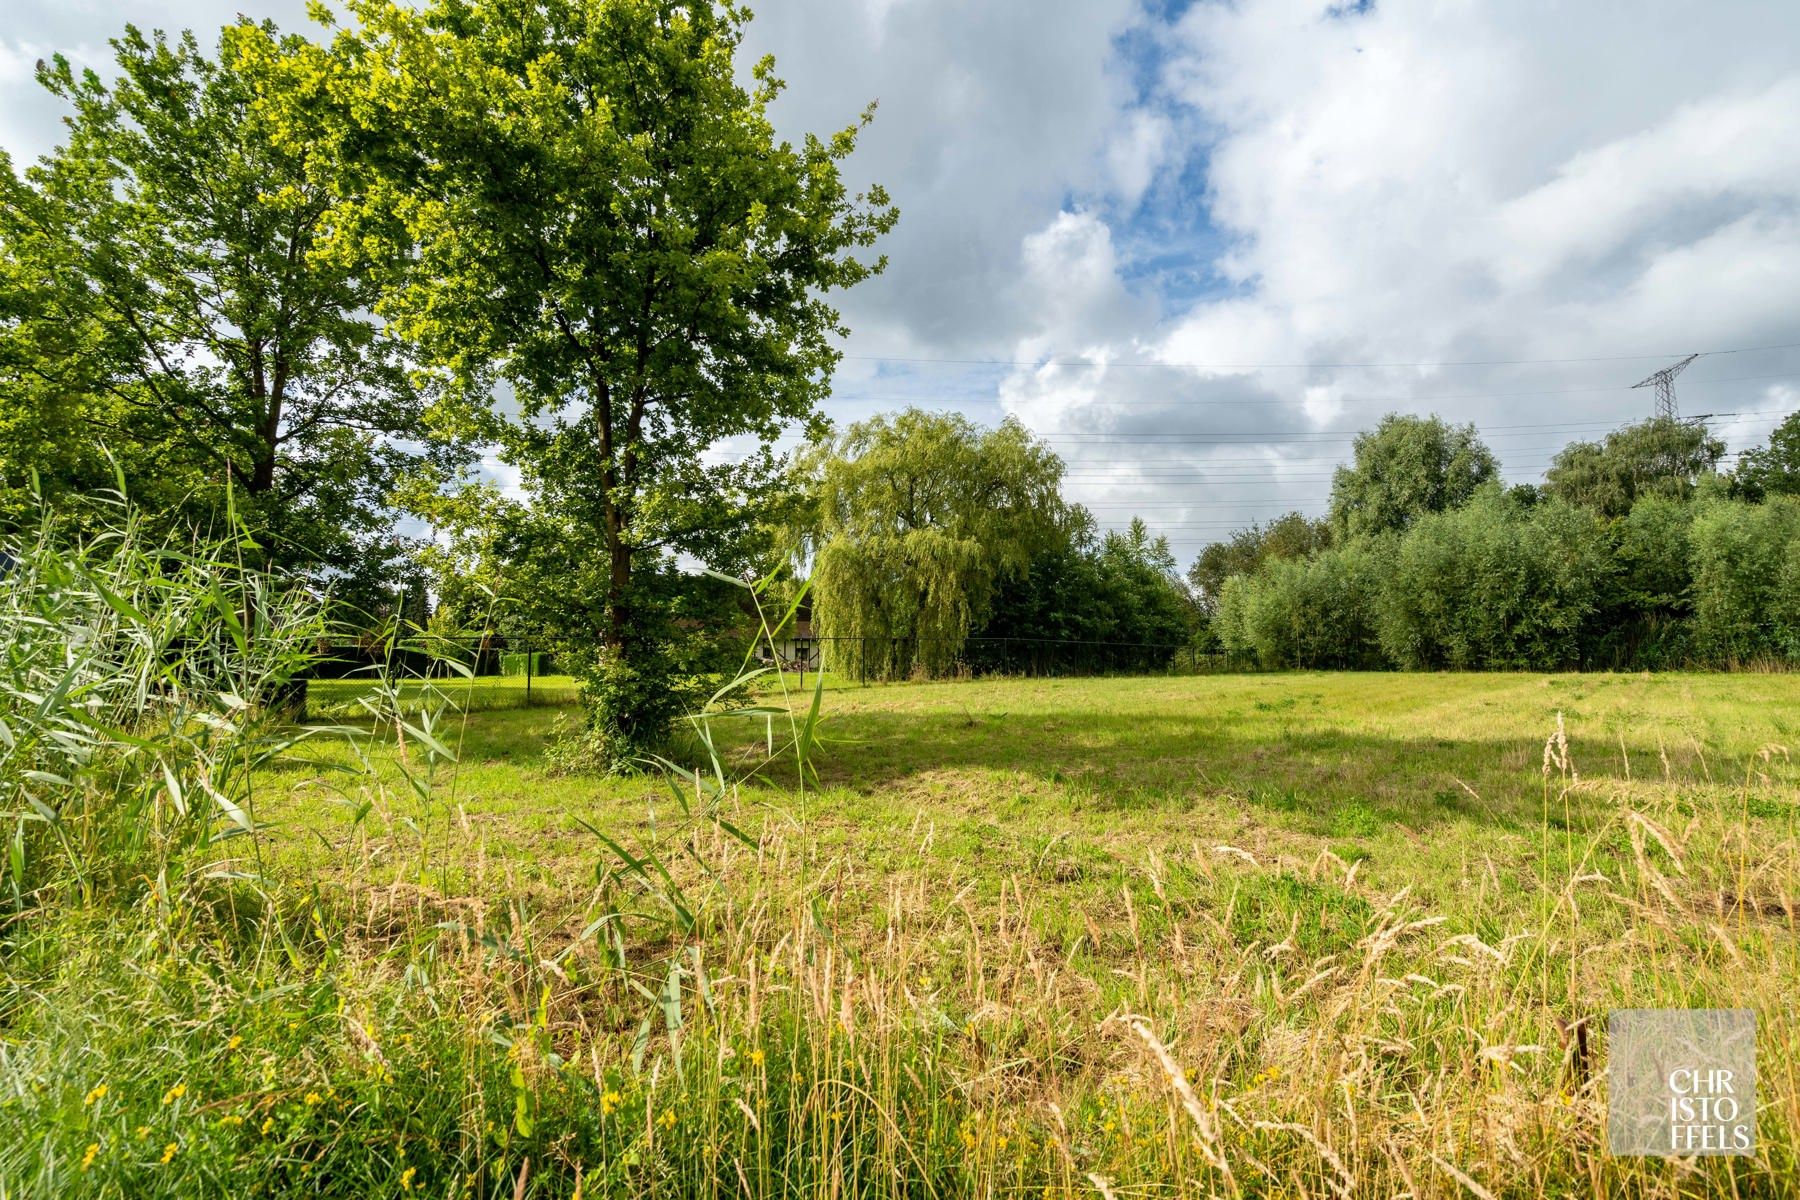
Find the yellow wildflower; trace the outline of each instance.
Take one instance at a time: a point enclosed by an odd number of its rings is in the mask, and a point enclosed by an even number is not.
[[[233,1127],[241,1126],[244,1122],[244,1116],[237,1114],[229,1114],[220,1118],[219,1122],[220,1126]]]
[[[92,1105],[107,1094],[108,1088],[107,1084],[101,1083],[92,1088],[84,1097],[84,1105]]]
[[[665,1110],[659,1121],[665,1129],[673,1129],[676,1124],[678,1119],[674,1109]]]
[[[169,1088],[163,1095],[161,1102],[165,1106],[185,1095],[187,1089],[185,1083],[177,1083]]]
[[[233,1034],[228,1040],[226,1045],[227,1051],[234,1051],[242,1045],[243,1039],[240,1035]]]
[[[81,1161],[80,1168],[83,1172],[88,1171],[100,1150],[100,1143],[94,1142],[88,1146]]]
[[[601,1107],[602,1115],[610,1115],[622,1105],[622,1096],[617,1090],[608,1090],[601,1098]]]
[[[306,1106],[311,1107],[317,1106],[323,1103],[323,1098],[315,1091],[309,1091],[304,1097],[303,1102]]]
[[[275,1119],[271,1116],[265,1119],[260,1129],[260,1133],[265,1136],[269,1134],[275,1124]]]
[[[752,1066],[760,1068],[765,1064],[766,1058],[765,1050],[758,1048],[752,1050],[749,1056]]]
[[[166,1165],[174,1158],[179,1148],[179,1142],[172,1141],[165,1146],[164,1151],[160,1160],[161,1164]]]
[[[402,1173],[400,1177],[400,1184],[403,1191],[410,1191],[413,1185],[413,1180],[416,1173],[416,1168],[409,1166]]]
[[[136,1130],[136,1134],[140,1139],[148,1135],[150,1131],[150,1127],[147,1125],[140,1125]]]

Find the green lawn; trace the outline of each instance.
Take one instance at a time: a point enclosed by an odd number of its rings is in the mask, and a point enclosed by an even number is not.
[[[451,677],[430,680],[408,679],[399,681],[397,687],[403,709],[412,710],[447,699],[459,708],[471,711],[539,705],[569,705],[578,699],[578,683],[567,675],[516,676]],[[359,701],[372,695],[377,685],[371,676],[354,676],[308,682],[308,711],[322,717],[351,717],[367,713]]]
[[[1508,872],[1533,869],[1544,824],[1591,829],[1614,817],[1625,800],[1660,809],[1733,798],[1763,830],[1791,837],[1797,769],[1786,757],[1800,727],[1800,681],[1786,675],[1437,675],[1319,673],[1198,677],[1014,680],[828,688],[818,791],[796,798],[788,770],[766,772],[780,787],[746,789],[745,805],[801,821],[819,844],[866,856],[863,868],[934,864],[947,872],[1032,857],[1054,838],[1060,854],[1090,854],[1127,864],[1147,853],[1223,842],[1262,858],[1306,864],[1325,850],[1363,863],[1359,878],[1372,885],[1406,886],[1453,904],[1473,852]],[[574,818],[628,830],[647,830],[668,792],[656,778],[622,781],[549,775],[540,759],[559,722],[576,723],[573,708],[448,713],[463,744],[455,788],[458,805],[481,820],[487,845],[528,876],[550,880],[588,865],[594,848],[575,832]],[[1545,811],[1544,745],[1561,717],[1581,786]],[[308,801],[271,806],[266,815],[329,835],[336,813]],[[749,767],[767,735],[762,717],[720,721]],[[895,841],[925,823],[937,829],[925,854]],[[294,839],[311,856],[317,840]]]

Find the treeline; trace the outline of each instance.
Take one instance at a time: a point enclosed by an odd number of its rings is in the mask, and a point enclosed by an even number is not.
[[[1206,548],[1188,575],[1208,618],[1207,639],[1268,667],[1451,669],[1605,669],[1743,665],[1800,658],[1800,413],[1779,425],[1768,445],[1746,453],[1733,473],[1717,472],[1724,447],[1697,424],[1657,419],[1621,429],[1599,443],[1577,442],[1560,451],[1541,486],[1502,487],[1496,462],[1470,426],[1452,427],[1435,418],[1391,417],[1356,441],[1355,462],[1335,473],[1330,513],[1316,522],[1294,513]]]

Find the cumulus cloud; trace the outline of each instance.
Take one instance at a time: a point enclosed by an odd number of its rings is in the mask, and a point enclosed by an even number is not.
[[[118,35],[129,22],[146,31],[159,29],[172,33],[192,28],[206,46],[218,29],[244,12],[273,19],[285,29],[308,29],[305,0],[263,0],[248,6],[241,0],[4,0],[4,30],[0,30],[0,146],[20,170],[61,141],[63,106],[36,83],[35,63],[60,52],[78,68],[92,68],[105,75],[112,61],[108,40]]]
[[[1347,455],[1350,435],[1391,408],[1477,421],[1514,478],[1535,478],[1560,443],[1648,413],[1648,394],[1626,386],[1661,363],[1653,359],[1579,360],[1800,341],[1800,92],[1800,11],[1767,3],[1655,8],[1627,28],[1601,10],[1534,3],[1341,6],[1281,0],[1262,4],[1196,6],[1160,33],[1159,102],[1187,140],[1171,152],[1203,179],[1204,219],[1218,239],[1214,294],[1174,304],[1101,346],[1072,334],[1067,346],[1101,365],[1084,370],[1019,368],[1000,390],[1010,410],[1048,415],[1077,478],[1122,518],[1131,502],[1175,513],[1168,526],[1191,551],[1224,524],[1293,507],[1321,511],[1331,462]],[[1686,412],[1759,411],[1720,422],[1735,446],[1759,439],[1794,394],[1766,377],[1800,373],[1800,351],[1773,351],[1701,360],[1681,382]],[[1124,262],[1115,287],[1072,271],[1082,294],[1123,315]],[[1034,327],[1012,343],[1020,359],[1056,353]],[[1026,238],[1027,247],[1069,225],[1064,211]],[[1117,436],[1126,427],[1155,434],[1134,443]]]
[[[988,354],[1035,318],[1033,296],[1018,289],[1021,242],[1057,213],[1068,197],[1106,189],[1114,173],[1141,192],[1153,170],[1154,122],[1126,137],[1139,145],[1110,157],[1103,151],[1130,104],[1131,88],[1114,52],[1116,39],[1145,20],[1135,0],[1090,0],[1047,7],[1036,0],[883,0],[879,2],[811,1],[761,7],[748,33],[751,51],[776,53],[780,74],[792,84],[774,114],[789,135],[841,127],[874,100],[880,108],[850,168],[857,181],[880,181],[891,189],[901,210],[901,224],[883,246],[892,264],[886,275],[844,298],[845,309],[863,349],[918,353]]]

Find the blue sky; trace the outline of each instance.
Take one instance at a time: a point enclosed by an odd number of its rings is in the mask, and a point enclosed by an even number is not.
[[[774,114],[788,135],[843,126],[872,98],[881,104],[851,173],[888,186],[902,210],[887,274],[840,299],[851,334],[830,411],[840,421],[907,404],[958,409],[986,422],[1014,414],[1065,456],[1070,492],[1113,526],[1137,513],[1169,535],[1183,561],[1234,526],[1293,508],[1318,513],[1353,433],[1392,409],[1478,422],[1512,479],[1536,479],[1558,445],[1648,413],[1649,396],[1627,386],[1669,357],[1711,349],[1681,380],[1683,411],[1744,414],[1714,421],[1736,449],[1800,404],[1800,348],[1800,325],[1800,7],[1785,2],[1644,3],[1624,22],[1611,7],[1533,1],[1339,5],[1298,1],[1178,4],[1125,0],[789,0],[760,6],[747,49],[773,52],[790,87]],[[304,26],[298,1],[11,0],[0,26],[0,146],[25,159],[54,142],[56,109],[30,82],[30,62],[54,49],[103,65],[105,40],[128,18],[146,26],[213,26],[242,10]]]

